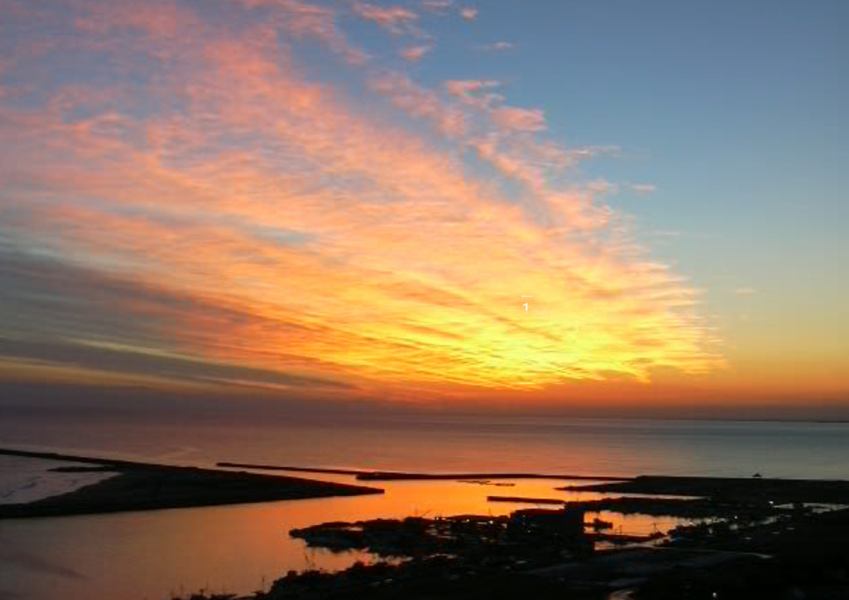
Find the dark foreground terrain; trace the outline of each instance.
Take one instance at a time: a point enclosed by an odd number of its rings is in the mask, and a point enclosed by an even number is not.
[[[696,498],[625,498],[569,503],[562,509],[523,509],[508,517],[464,516],[442,519],[413,518],[345,523],[329,523],[290,532],[308,544],[339,551],[351,548],[365,549],[390,561],[367,565],[359,564],[340,573],[291,572],[276,581],[269,590],[245,597],[253,600],[456,599],[577,599],[712,600],[716,599],[849,600],[849,487],[846,482],[648,477],[606,486],[634,492],[650,489],[656,493],[690,495]],[[582,513],[601,508],[615,510],[696,516],[692,525],[676,528],[666,539],[614,549],[594,550],[593,542],[599,539]],[[233,598],[237,596],[197,596],[193,600]]]
[[[543,546],[534,551],[538,559],[553,561],[546,566],[518,561],[510,566],[494,556],[490,561],[440,555],[413,559],[400,564],[357,565],[340,573],[332,574],[315,571],[291,573],[276,581],[268,591],[245,597],[254,600],[351,600],[363,598],[428,600],[447,599],[479,600],[507,598],[548,600],[626,598],[653,600],[773,599],[778,600],[846,600],[849,596],[849,511],[843,510],[808,516],[790,526],[786,524],[765,526],[749,540],[734,536],[652,548],[641,547],[601,552],[586,557],[572,556],[556,559],[554,549]],[[192,600],[230,599],[236,596],[196,596]]]
[[[81,463],[86,466],[58,467],[62,471],[83,471],[114,472],[115,476],[67,493],[27,503],[0,505],[0,518],[41,517],[202,506],[277,500],[383,493],[381,489],[281,476],[276,476],[219,470],[160,465],[148,463],[0,449],[0,455],[25,457]]]

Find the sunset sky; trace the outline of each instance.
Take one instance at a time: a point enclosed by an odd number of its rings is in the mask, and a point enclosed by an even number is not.
[[[89,388],[114,392],[115,403],[130,388],[156,396],[181,394],[457,406],[542,407],[673,406],[764,407],[788,405],[849,412],[849,67],[849,2],[501,1],[205,0],[125,2],[0,0],[0,397],[26,388],[37,397]]]

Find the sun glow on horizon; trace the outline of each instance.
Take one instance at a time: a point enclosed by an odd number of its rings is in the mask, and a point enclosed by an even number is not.
[[[222,0],[206,4],[165,0],[139,7],[127,2],[5,3],[15,41],[0,64],[0,122],[4,149],[0,239],[7,303],[21,311],[0,329],[2,356],[47,365],[149,376],[191,384],[375,393],[483,390],[539,392],[574,381],[650,382],[658,371],[700,376],[725,369],[720,336],[697,288],[652,254],[625,213],[604,200],[614,185],[583,173],[583,163],[619,153],[615,146],[570,146],[550,133],[544,109],[510,104],[511,85],[476,73],[437,80],[422,67],[440,48],[427,28],[451,18],[455,28],[474,26],[481,16],[450,11],[419,14],[297,0]],[[656,190],[650,182],[631,185],[641,196]]]

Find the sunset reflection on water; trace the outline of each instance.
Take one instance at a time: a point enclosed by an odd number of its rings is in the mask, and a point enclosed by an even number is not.
[[[557,491],[556,487],[591,482],[544,479],[502,481],[513,486],[498,486],[452,481],[373,482],[372,486],[384,489],[385,494],[271,502],[267,503],[32,520],[5,521],[0,526],[0,541],[3,547],[16,549],[3,553],[5,590],[36,600],[53,598],[60,592],[65,599],[105,600],[114,598],[167,599],[169,594],[193,592],[202,588],[216,592],[250,592],[267,586],[289,570],[316,568],[328,570],[344,569],[358,560],[369,562],[375,558],[363,552],[334,553],[321,549],[308,548],[302,541],[288,537],[288,530],[334,520],[352,521],[376,518],[401,518],[412,515],[433,517],[466,514],[504,515],[529,505],[486,501],[488,494],[572,500],[588,500],[603,497],[598,493]],[[675,519],[603,512],[599,517],[613,523],[615,531],[646,534],[658,529],[665,531],[681,521]],[[351,476],[309,475],[314,478],[351,483],[355,479]],[[597,515],[588,512],[587,521]]]

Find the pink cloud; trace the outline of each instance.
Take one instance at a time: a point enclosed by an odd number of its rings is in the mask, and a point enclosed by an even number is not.
[[[337,15],[335,11],[327,7],[314,4],[300,0],[240,0],[244,5],[251,8],[263,7],[269,10],[272,23],[296,36],[312,38],[323,42],[333,51],[342,56],[351,64],[362,65],[368,60],[367,53],[353,45],[337,24]]]
[[[477,17],[479,12],[477,8],[471,7],[465,7],[460,10],[460,14],[462,18],[469,21],[473,20]]]
[[[500,86],[500,82],[492,80],[451,80],[443,82],[443,86],[448,94],[460,100],[464,104],[487,114],[492,106],[501,102],[504,98],[500,94],[489,91]]]
[[[400,51],[400,55],[406,60],[411,62],[415,62],[421,59],[426,54],[432,50],[432,46],[423,45],[418,46],[412,46],[404,48]]]
[[[373,22],[394,34],[410,33],[412,24],[418,19],[418,15],[414,12],[406,8],[399,6],[390,6],[386,7],[364,2],[358,0],[354,2],[353,7],[354,12],[363,19]]]
[[[586,183],[586,188],[595,194],[615,194],[619,192],[619,186],[615,183],[602,179],[595,179]]]
[[[132,8],[119,3],[105,4],[96,8],[92,7],[90,13],[78,17],[75,21],[76,26],[83,30],[102,33],[108,29],[121,28],[140,30],[159,36],[172,36],[178,32],[180,23],[185,21],[191,15],[170,3],[154,2]]]
[[[417,85],[406,75],[399,73],[385,73],[369,79],[369,84],[372,89],[388,97],[392,103],[414,117],[426,119],[436,125],[441,134],[453,138],[458,138],[466,132],[466,117],[460,110],[445,104],[435,92]]]
[[[545,131],[546,125],[543,111],[540,109],[530,109],[504,106],[493,110],[493,121],[500,127],[510,130],[532,132]]]
[[[459,97],[467,97],[472,94],[481,90],[500,86],[499,81],[489,80],[450,80],[443,83],[449,94]]]
[[[540,167],[522,157],[510,152],[506,152],[499,148],[497,136],[490,135],[483,138],[470,141],[471,147],[475,150],[480,158],[490,163],[503,174],[509,177],[517,179],[534,189],[542,189],[545,184],[544,172]]]

